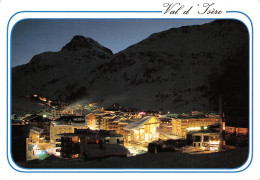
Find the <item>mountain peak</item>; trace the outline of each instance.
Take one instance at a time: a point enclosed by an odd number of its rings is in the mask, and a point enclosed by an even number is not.
[[[70,42],[65,45],[61,50],[62,51],[76,51],[82,49],[89,49],[87,50],[99,49],[104,51],[110,54],[112,54],[112,51],[109,49],[101,45],[96,41],[91,38],[82,36],[80,35],[75,35]]]
[[[91,38],[80,35],[75,35],[70,42],[70,43],[81,44],[93,44],[97,43],[98,45],[98,42],[97,42]]]
[[[77,40],[81,40],[90,39],[92,38],[88,38],[81,35],[76,35],[71,39],[75,41]]]

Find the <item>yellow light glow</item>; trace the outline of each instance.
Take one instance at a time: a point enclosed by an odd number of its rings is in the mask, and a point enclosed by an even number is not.
[[[216,141],[209,141],[209,144],[220,144],[220,141],[218,140]]]
[[[188,131],[201,130],[201,127],[190,127],[186,129]]]
[[[60,156],[60,152],[55,152],[54,155],[56,156]]]
[[[212,151],[219,151],[219,148],[217,147],[210,147],[209,150]]]
[[[145,135],[145,141],[148,141],[148,137],[149,139],[147,132]]]
[[[39,97],[40,100],[46,102],[47,100],[47,99],[43,97]]]

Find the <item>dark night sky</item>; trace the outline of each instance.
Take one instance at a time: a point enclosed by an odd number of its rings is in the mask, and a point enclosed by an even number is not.
[[[48,51],[58,51],[67,43],[71,40],[74,35],[82,35],[86,37],[90,37],[97,41],[104,46],[110,49],[115,53],[116,53],[146,38],[153,33],[163,31],[174,27],[178,27],[186,25],[201,24],[213,21],[211,20],[180,20],[162,19],[159,20],[151,19],[82,19],[27,19],[19,22],[15,25],[12,31],[11,47],[12,51],[12,67],[23,64],[28,63],[34,55]]]

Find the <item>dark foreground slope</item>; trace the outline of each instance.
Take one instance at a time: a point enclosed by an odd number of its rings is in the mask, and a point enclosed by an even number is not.
[[[247,148],[243,149],[238,149],[224,152],[209,154],[203,154],[199,155],[191,154],[181,154],[177,152],[173,152],[153,154],[148,153],[128,158],[110,158],[99,160],[85,161],[82,159],[74,159],[68,160],[56,158],[54,159],[37,160],[25,163],[21,163],[18,165],[28,168],[236,168],[242,165],[246,162],[248,156],[248,152]]]

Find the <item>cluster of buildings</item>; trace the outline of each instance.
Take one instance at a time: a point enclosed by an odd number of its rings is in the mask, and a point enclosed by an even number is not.
[[[63,116],[57,120],[51,121],[50,126],[50,143],[54,143],[55,144],[57,139],[60,139],[59,135],[58,137],[57,135],[65,133],[74,133],[74,130],[77,129],[88,129],[88,127],[85,121],[85,117],[83,116]]]
[[[172,119],[172,133],[179,136],[186,138],[187,137],[187,133],[191,131],[197,131],[205,129],[210,125],[220,124],[221,120],[220,116],[218,115],[197,115],[195,116],[183,116],[176,118]]]
[[[78,104],[71,106],[52,104],[51,101],[48,105],[44,106],[43,110],[36,115],[30,115],[23,118],[20,125],[31,125],[28,137],[26,141],[27,149],[30,153],[27,152],[31,158],[35,156],[37,150],[47,150],[51,153],[66,158],[76,158],[80,156],[87,157],[86,152],[90,151],[87,147],[91,147],[93,143],[100,149],[102,145],[107,146],[110,144],[121,146],[132,144],[140,144],[147,147],[148,142],[171,139],[185,139],[192,138],[192,146],[198,148],[209,150],[218,150],[222,135],[218,132],[221,127],[229,134],[248,134],[247,128],[236,128],[225,126],[219,127],[222,121],[221,117],[217,114],[212,113],[210,114],[194,111],[190,114],[172,114],[168,113],[163,115],[157,112],[123,111],[119,109],[105,110],[102,108],[98,108],[96,103],[85,105]],[[19,124],[18,120],[13,120],[13,125]],[[124,149],[121,149],[120,152],[128,152]],[[108,149],[115,146],[110,146]]]
[[[121,147],[121,150],[124,150],[118,152],[118,146],[122,145],[124,144],[122,135],[118,134],[114,131],[107,131],[101,130],[101,131],[86,129],[75,129],[74,133],[67,133],[59,134],[60,138],[56,146],[60,148],[57,149],[59,155],[64,158],[70,158],[85,157],[83,158],[89,157],[87,158],[95,157],[95,151],[98,151],[99,149],[103,149],[105,150],[107,146],[112,145],[112,149],[114,147],[115,152],[114,153],[122,155],[127,155],[129,152],[125,149]],[[108,154],[108,152],[104,151],[103,152],[102,156],[105,156],[112,155],[112,153]]]

